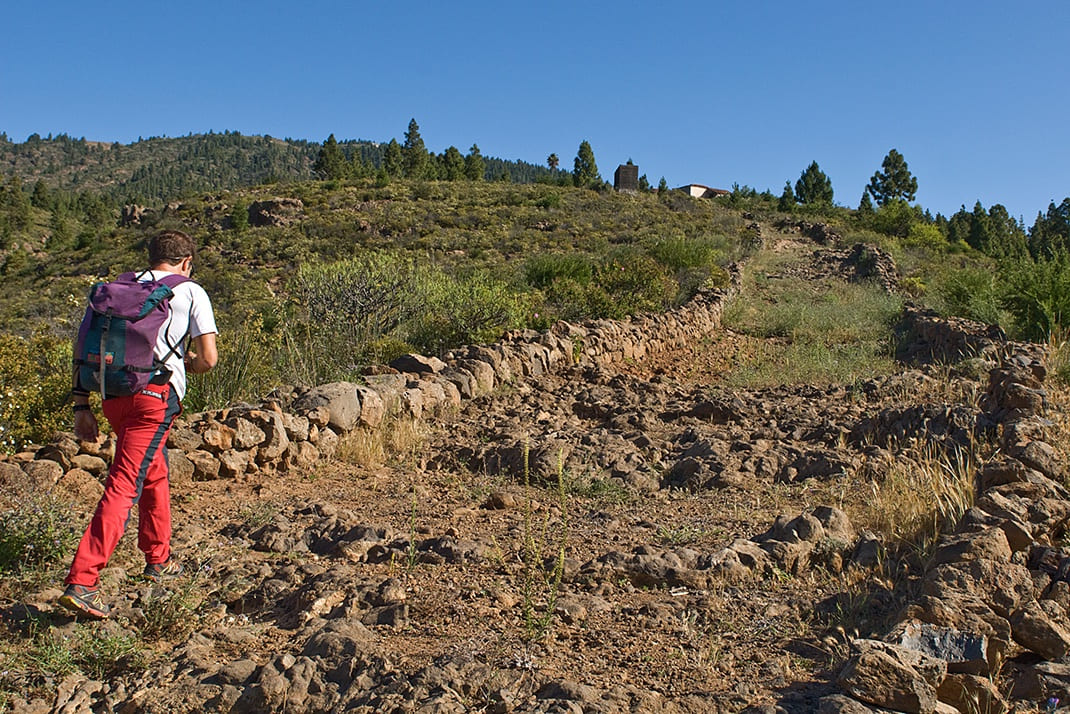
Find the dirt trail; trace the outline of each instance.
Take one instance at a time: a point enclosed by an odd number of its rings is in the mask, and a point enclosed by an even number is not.
[[[861,524],[873,493],[869,479],[886,455],[873,438],[924,423],[937,438],[955,438],[955,404],[933,403],[933,379],[917,370],[848,385],[729,389],[724,377],[759,344],[727,330],[689,348],[608,371],[579,368],[514,384],[466,404],[457,415],[393,434],[402,449],[376,468],[337,462],[306,473],[175,486],[176,549],[197,569],[188,589],[204,618],[164,633],[159,647],[171,655],[144,672],[123,675],[89,698],[100,703],[133,702],[139,711],[496,711],[813,711],[846,653],[844,626],[878,628],[903,595],[873,570],[847,569],[855,542],[778,556],[756,566],[723,560],[724,550],[744,539],[739,552],[759,558],[756,538],[770,531],[776,520],[831,506]],[[116,601],[118,620],[145,625],[145,595],[123,578],[137,568],[138,555],[127,537],[104,584]],[[814,270],[807,256],[815,247],[782,236],[776,246],[797,256],[793,270]],[[46,612],[57,591],[45,590],[27,605]]]

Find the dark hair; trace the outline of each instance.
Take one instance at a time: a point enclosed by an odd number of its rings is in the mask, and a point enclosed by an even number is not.
[[[149,261],[150,265],[157,265],[161,263],[177,264],[187,257],[195,256],[196,248],[195,242],[190,236],[183,232],[175,230],[165,230],[151,238],[148,245]]]

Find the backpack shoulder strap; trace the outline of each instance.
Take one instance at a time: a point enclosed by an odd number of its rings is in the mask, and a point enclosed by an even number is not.
[[[169,274],[156,281],[169,286],[167,287],[173,288],[180,284],[190,281],[191,279],[180,274]]]

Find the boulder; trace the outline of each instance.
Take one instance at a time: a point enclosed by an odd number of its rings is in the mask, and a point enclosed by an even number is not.
[[[953,628],[934,625],[917,620],[911,620],[899,625],[898,641],[901,646],[947,662],[948,672],[964,673],[978,675],[988,675],[993,673],[988,658],[988,638],[983,634],[959,631]]]
[[[1060,617],[1048,612],[1036,600],[1030,600],[1022,605],[1010,618],[1013,638],[1018,644],[1048,660],[1059,660],[1070,651],[1070,624],[1066,619],[1065,613]]]
[[[957,712],[984,712],[988,714],[1004,714],[1009,708],[999,690],[991,678],[963,673],[952,673],[947,676],[937,689],[937,694],[941,702],[951,705]]]
[[[447,366],[446,363],[434,356],[426,356],[415,354],[405,354],[391,361],[389,365],[400,372],[420,374],[436,373],[440,372]]]
[[[194,481],[198,481],[213,480],[219,478],[220,472],[220,463],[217,457],[208,451],[202,450],[196,450],[186,455],[188,459],[193,465],[194,469],[192,477]]]
[[[918,713],[927,713],[935,711],[938,701],[936,688],[946,674],[946,663],[917,652],[886,643],[869,640],[859,640],[854,643],[860,652],[850,659],[837,678],[837,685],[848,695],[865,703],[901,712]]]
[[[58,462],[48,459],[36,459],[22,465],[22,470],[26,476],[28,492],[37,493],[43,493],[51,490],[63,475],[64,469]]]
[[[87,454],[77,454],[71,460],[71,466],[74,468],[79,468],[99,477],[105,476],[108,470],[107,462],[98,456]]]
[[[1005,533],[1001,528],[992,527],[980,531],[953,535],[941,539],[932,557],[930,567],[951,563],[980,559],[984,559],[999,563],[1009,563],[1011,559],[1011,550]]]
[[[327,412],[327,423],[337,432],[349,432],[361,421],[362,412],[361,399],[362,394],[359,385],[348,382],[334,382],[312,388],[295,401],[293,408],[297,413],[311,413],[320,408],[325,408]]]
[[[186,453],[178,449],[168,449],[167,454],[169,473],[169,481],[172,488],[187,486],[194,478],[195,466]]]
[[[927,572],[922,585],[922,593],[938,598],[952,597],[962,593],[972,595],[983,601],[1002,617],[1008,617],[1022,603],[1033,596],[1033,583],[1029,571],[1014,563],[1001,563],[984,558],[935,566]]]

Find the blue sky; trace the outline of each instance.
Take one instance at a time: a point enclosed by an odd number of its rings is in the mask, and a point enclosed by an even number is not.
[[[662,176],[673,186],[694,182],[730,189],[734,183],[779,192],[814,160],[831,177],[837,203],[854,207],[889,148],[899,149],[919,182],[918,202],[935,213],[1001,203],[1030,226],[1038,212],[1070,195],[1070,91],[1070,4],[1063,0],[941,0],[696,3],[604,2],[316,2],[42,2],[8,4],[1,12],[4,39],[0,44],[0,129],[17,142],[36,132],[128,143],[142,137],[229,130],[321,141],[332,132],[340,139],[401,140],[411,117],[416,119],[429,150],[479,145],[484,154],[541,163],[553,151],[568,168],[582,139],[591,142],[603,178],[630,157],[655,185]]]

